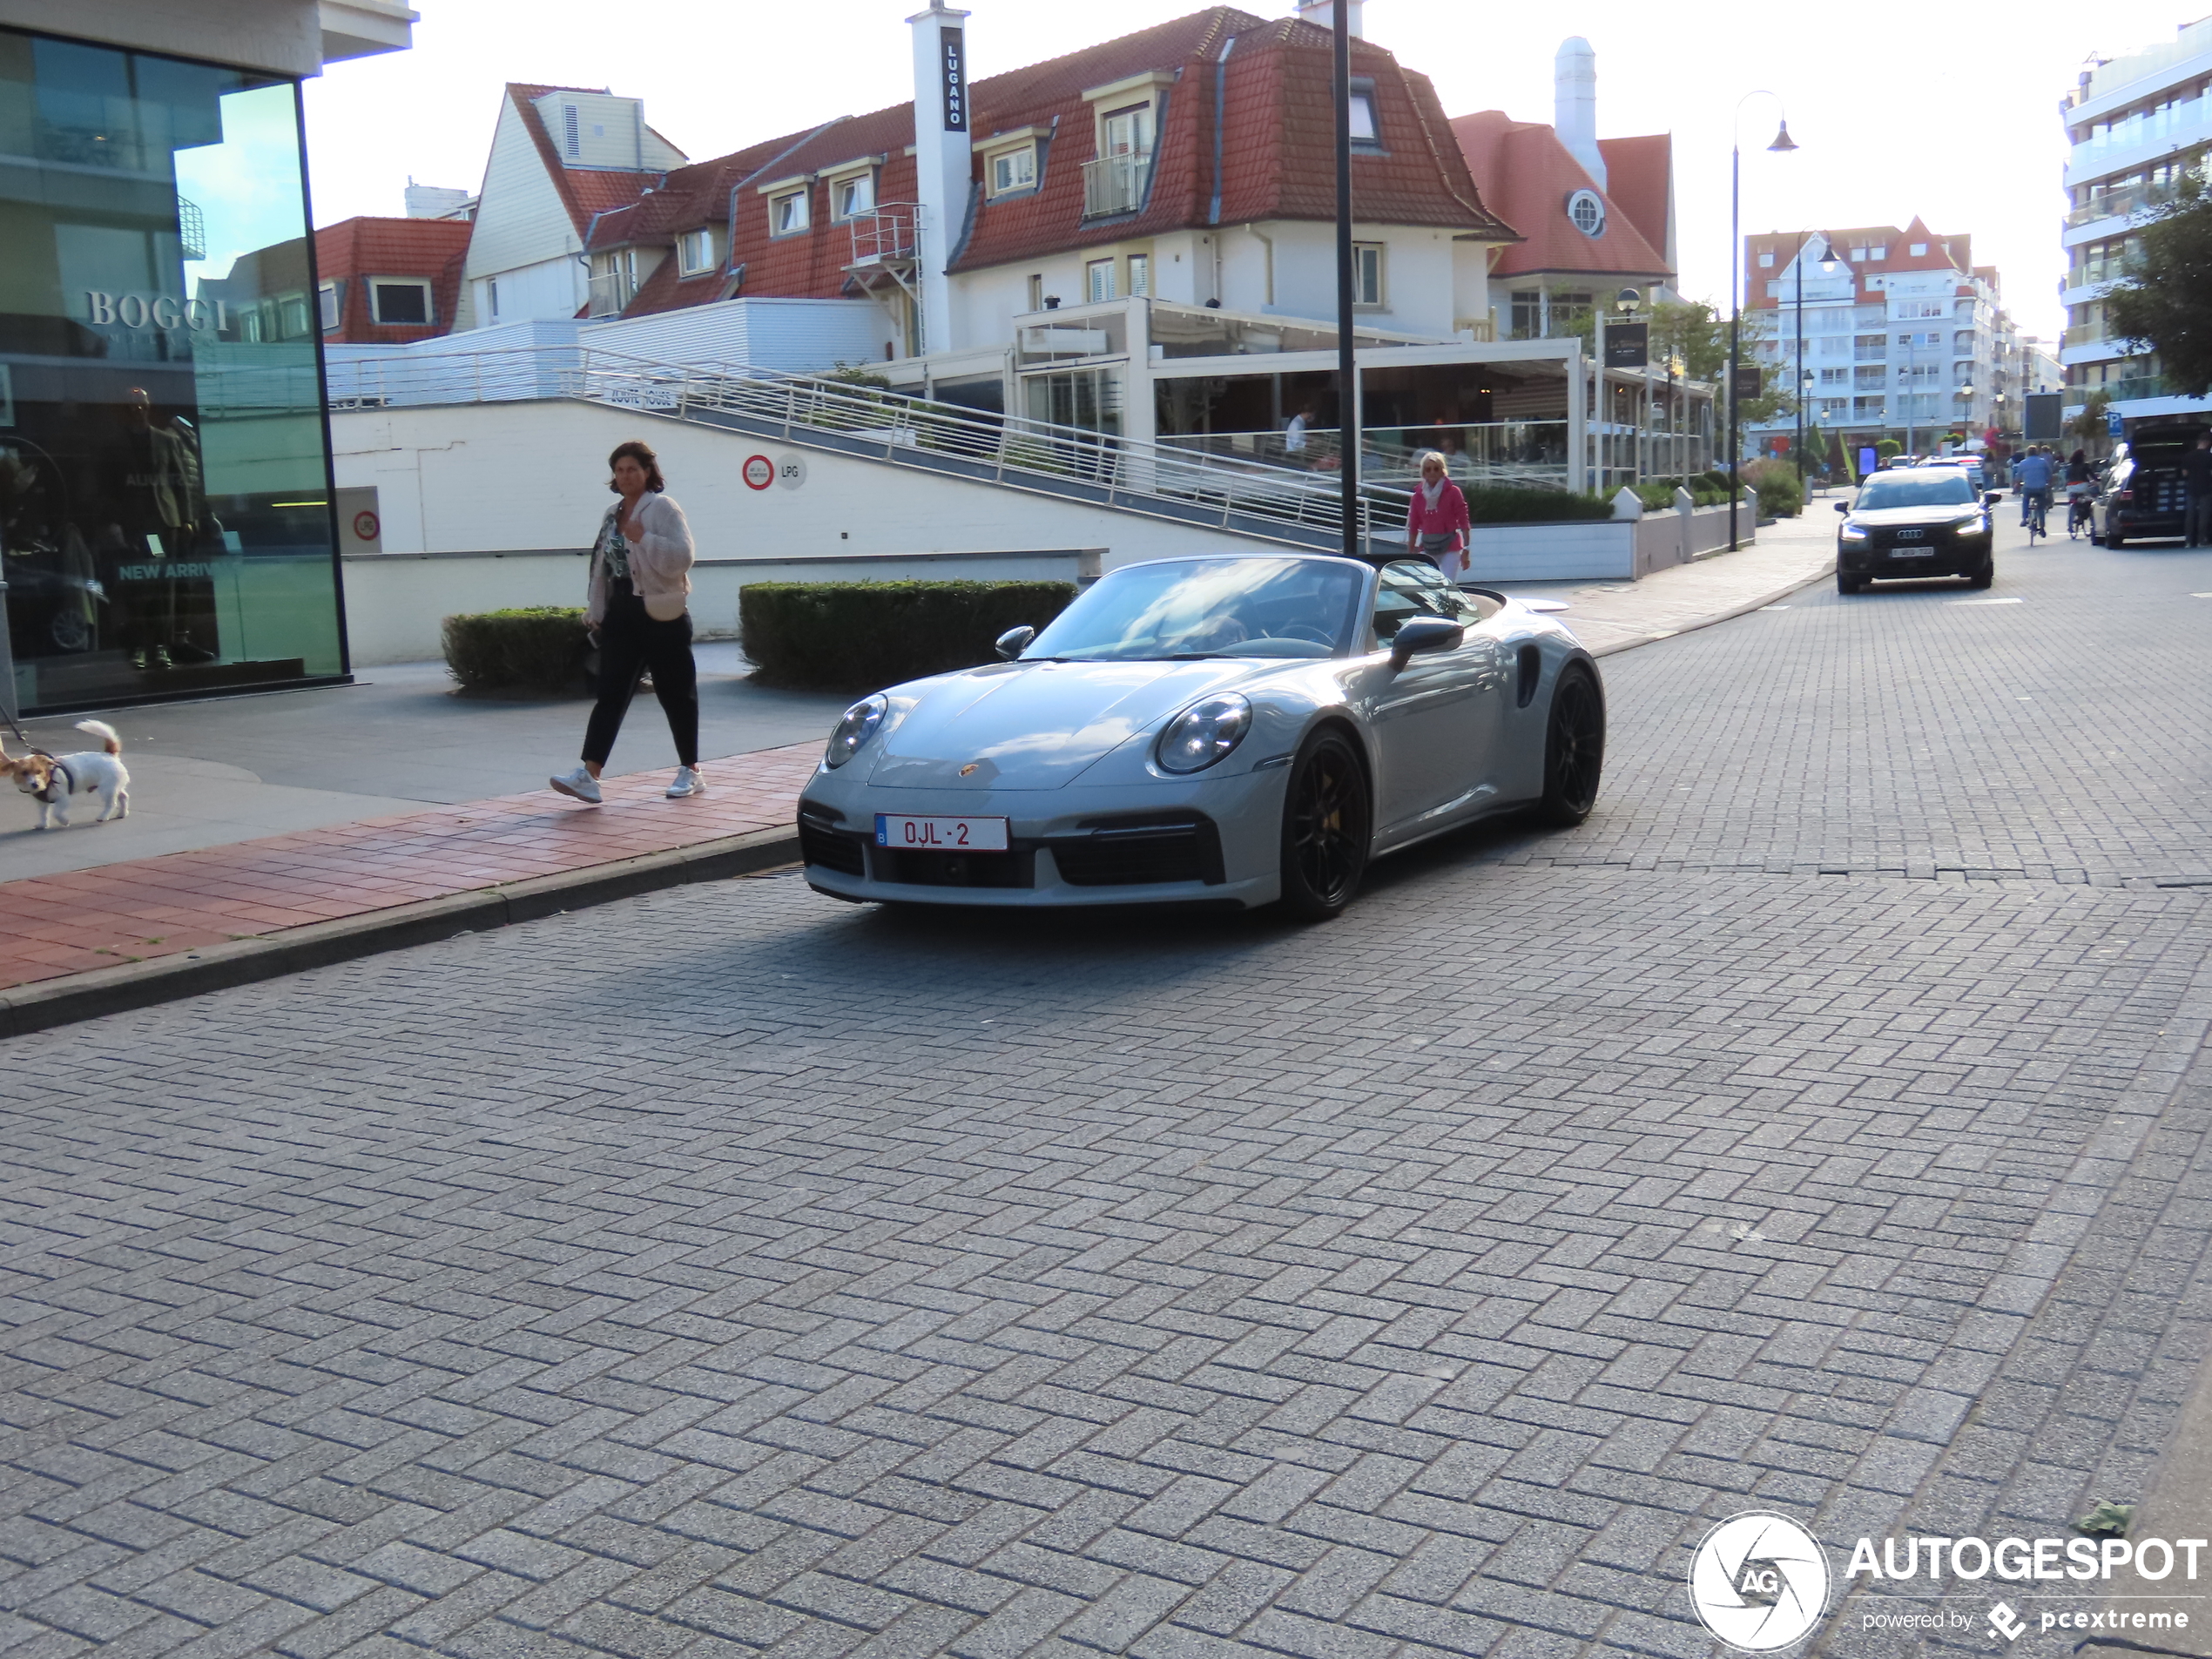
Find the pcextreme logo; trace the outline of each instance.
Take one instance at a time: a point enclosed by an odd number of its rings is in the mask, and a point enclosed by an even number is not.
[[[1842,1579],[1844,1593],[1865,1582],[1918,1586],[1859,1609],[1856,1622],[1864,1630],[1983,1632],[1983,1641],[2008,1648],[2027,1631],[2187,1630],[2192,1605],[2206,1599],[2194,1588],[2208,1541],[2202,1539],[1960,1538],[1858,1538]],[[1708,1532],[1693,1555],[1688,1582],[1692,1606],[1703,1625],[1724,1645],[1739,1651],[1762,1654],[1791,1647],[1811,1635],[1827,1615],[1834,1585],[1826,1549],[1804,1525],[1780,1515],[1754,1511],[1729,1518]],[[2108,1604],[2106,1583],[2122,1568],[2132,1568],[2137,1581],[2186,1583],[2171,1606],[2132,1592]],[[2008,1593],[2032,1603],[2023,1612],[2001,1597],[1990,1601],[1981,1583],[1993,1578],[2023,1586]],[[1946,1579],[1966,1594],[1946,1595]],[[1971,1608],[1945,1603],[1973,1598]]]

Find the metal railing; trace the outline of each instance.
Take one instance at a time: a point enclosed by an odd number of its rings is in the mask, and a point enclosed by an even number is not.
[[[2109,218],[2123,217],[2167,206],[2179,198],[2177,186],[2172,184],[2138,185],[2101,193],[2068,212],[2064,219],[2065,228],[2072,229]]]
[[[1341,530],[1338,477],[1255,459],[1134,442],[1118,435],[1013,416],[995,416],[870,386],[732,365],[671,365],[581,347],[550,347],[467,354],[330,355],[327,371],[334,410],[568,396],[820,445],[866,458],[1233,529],[1301,530],[1300,540],[1324,545]],[[1410,503],[1409,490],[1362,481],[1361,535],[1403,525]]]
[[[1142,204],[1152,160],[1151,152],[1131,152],[1100,157],[1083,164],[1084,218],[1111,216],[1135,211]]]
[[[916,203],[888,203],[852,217],[850,229],[853,265],[883,264],[913,258],[916,253],[922,208]]]

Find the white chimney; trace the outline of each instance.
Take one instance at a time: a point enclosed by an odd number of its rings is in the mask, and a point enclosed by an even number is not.
[[[921,297],[922,349],[929,354],[954,347],[949,279],[946,270],[954,242],[966,220],[971,191],[972,144],[964,20],[971,14],[933,0],[928,9],[908,18],[913,35],[914,90],[914,135],[921,221],[917,246]]]
[[[1564,41],[1555,56],[1554,131],[1561,144],[1576,160],[1601,192],[1607,190],[1607,171],[1596,138],[1596,72],[1595,51],[1585,38],[1575,37]]]
[[[1336,0],[1297,0],[1297,16],[1303,20],[1311,23],[1325,30],[1333,30]],[[1354,38],[1364,38],[1364,0],[1349,0],[1350,9],[1347,24],[1348,34]]]

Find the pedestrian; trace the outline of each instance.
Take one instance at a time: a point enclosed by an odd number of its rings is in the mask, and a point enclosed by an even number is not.
[[[1433,557],[1447,582],[1456,582],[1467,569],[1471,524],[1467,505],[1460,489],[1447,478],[1446,457],[1438,451],[1428,450],[1420,457],[1420,482],[1413,493],[1407,525],[1409,550]]]
[[[683,511],[664,492],[665,483],[652,448],[640,441],[618,444],[609,458],[611,489],[620,498],[604,516],[589,566],[586,620],[600,658],[598,697],[588,723],[580,765],[550,780],[555,790],[595,805],[603,799],[598,781],[643,671],[650,671],[654,691],[668,719],[680,765],[666,796],[678,799],[703,794],[705,787],[698,770],[698,699],[688,597],[694,544]]]
[[[1291,416],[1286,427],[1284,442],[1284,452],[1289,465],[1303,468],[1306,465],[1307,431],[1312,410],[1310,402],[1299,406]]]
[[[2186,487],[2185,542],[2191,547],[2212,546],[2212,433],[2201,435],[2195,448],[2185,455],[2182,465],[2183,479]]]

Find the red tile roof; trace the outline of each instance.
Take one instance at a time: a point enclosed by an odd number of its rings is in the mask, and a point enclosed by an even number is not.
[[[341,283],[339,327],[323,334],[329,343],[401,343],[444,334],[451,330],[461,296],[462,267],[472,227],[462,220],[358,217],[316,231],[315,260],[320,280]],[[423,277],[433,283],[433,323],[429,325],[379,325],[373,321],[364,277]]]
[[[633,202],[663,176],[659,172],[568,167],[534,105],[536,99],[557,91],[588,91],[604,93],[608,90],[511,83],[505,88],[538,152],[548,175],[561,197],[578,236],[584,236],[595,214]]]
[[[1326,113],[1331,71],[1328,32],[1295,19],[1266,19],[1220,5],[1035,65],[978,80],[971,88],[971,125],[980,152],[990,134],[1034,125],[1046,130],[1038,188],[997,202],[978,200],[958,241],[951,269],[972,271],[1113,239],[1204,226],[1276,219],[1334,219],[1333,130]],[[669,173],[663,187],[600,218],[588,246],[664,245],[682,231],[712,225],[731,233],[730,268],[743,265],[745,293],[827,298],[850,292],[846,267],[853,259],[849,226],[831,222],[826,187],[814,183],[809,233],[772,239],[758,183],[880,155],[876,200],[887,206],[916,199],[913,106],[909,102],[785,137]],[[1381,149],[1354,156],[1355,202],[1362,221],[1444,226],[1486,240],[1511,241],[1515,232],[1484,206],[1427,78],[1403,68],[1386,50],[1354,42],[1353,73],[1374,79]],[[1082,92],[1151,70],[1172,74],[1157,121],[1151,184],[1140,211],[1116,220],[1085,221],[1082,165],[1093,158],[1092,112]],[[721,274],[684,280],[665,260],[629,306],[626,315],[660,311],[727,297]],[[1215,85],[1224,84],[1221,179],[1214,178]]]
[[[1744,244],[1746,305],[1757,308],[1781,306],[1782,298],[1767,294],[1765,284],[1790,265],[1802,244],[1815,238],[1822,239],[1835,258],[1851,269],[1857,280],[1858,298],[1871,302],[1885,297],[1870,279],[1888,273],[1937,271],[1956,273],[1955,293],[1972,293],[1972,279],[1981,275],[1995,288],[1994,269],[1972,266],[1971,234],[1939,235],[1932,232],[1917,215],[1907,226],[1862,226],[1816,231],[1746,234]],[[1884,259],[1852,260],[1851,250],[1878,246],[1886,250]],[[1774,254],[1774,265],[1764,268],[1757,263],[1761,253]],[[1910,251],[1917,245],[1926,250],[1917,255]]]
[[[1596,140],[1608,175],[1605,194],[1619,207],[1652,249],[1664,258],[1669,253],[1673,206],[1672,134],[1656,134]]]
[[[1457,118],[1449,127],[1483,196],[1525,239],[1501,256],[1492,272],[1496,279],[1548,273],[1667,279],[1674,275],[1663,254],[1668,163],[1653,145],[1671,146],[1668,138],[1605,141],[1629,146],[1622,188],[1634,192],[1637,204],[1632,211],[1611,191],[1601,191],[1548,125],[1516,121],[1497,110]],[[1593,189],[1606,204],[1606,221],[1597,236],[1587,236],[1567,217],[1567,203],[1575,190]],[[1642,227],[1648,224],[1660,228],[1661,239],[1656,246]]]

